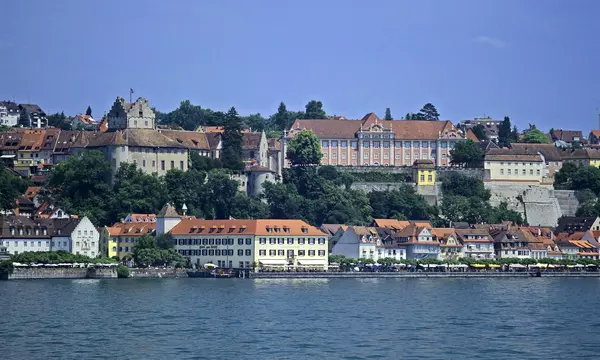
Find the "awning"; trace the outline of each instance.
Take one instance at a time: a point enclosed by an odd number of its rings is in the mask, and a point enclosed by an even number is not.
[[[0,158],[13,158],[15,157],[14,153],[13,155],[1,155]]]
[[[260,260],[259,262],[263,265],[280,265],[280,266],[289,264],[287,260],[282,260],[272,259],[268,260],[264,259],[266,260]]]
[[[500,268],[500,265],[494,264],[489,264],[488,266],[491,268]]]
[[[303,260],[298,260],[298,263],[301,265],[317,265],[324,266],[328,264],[328,263],[327,259],[301,259]]]
[[[511,268],[526,268],[526,266],[519,264],[512,264],[508,266]]]
[[[483,264],[472,264],[471,266],[475,268],[485,268],[485,265]]]

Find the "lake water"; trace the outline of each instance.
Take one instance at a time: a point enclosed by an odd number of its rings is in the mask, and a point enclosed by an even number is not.
[[[313,280],[281,279],[188,279],[9,281],[0,282],[0,358],[7,359],[339,359],[564,359],[596,358],[600,352],[600,279],[515,278],[511,279],[317,279]]]

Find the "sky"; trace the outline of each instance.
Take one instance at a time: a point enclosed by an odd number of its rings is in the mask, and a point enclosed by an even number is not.
[[[413,0],[326,0],[283,1],[279,0],[228,1],[180,0],[114,0],[92,1],[70,0],[0,0],[0,13],[6,12],[0,32],[0,99],[37,103],[48,113],[63,111],[68,115],[84,112],[90,104],[96,117],[107,112],[118,95],[128,99],[130,87],[162,112],[173,111],[184,98],[207,109],[226,110],[234,105],[240,114],[259,113],[265,116],[274,113],[282,100],[290,110],[301,110],[309,100],[321,100],[327,114],[358,118],[371,111],[382,117],[389,106],[395,119],[409,112],[417,112],[427,101],[435,104],[443,119],[457,121],[485,116],[500,119],[507,115],[521,129],[532,123],[542,129],[598,129],[600,99],[600,1],[594,0]]]

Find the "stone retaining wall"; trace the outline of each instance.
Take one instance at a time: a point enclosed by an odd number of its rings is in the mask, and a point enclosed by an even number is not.
[[[30,268],[22,267],[15,267],[13,273],[7,276],[9,280],[24,279],[74,279],[97,278],[117,278],[116,268],[48,268],[34,267]]]
[[[165,269],[157,268],[131,268],[130,271],[130,278],[169,278],[184,277],[188,277],[187,273],[185,269],[177,269],[169,268]]]

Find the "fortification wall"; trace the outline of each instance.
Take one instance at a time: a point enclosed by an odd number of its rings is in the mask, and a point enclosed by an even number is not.
[[[181,269],[167,268],[168,269],[160,268],[130,268],[130,278],[167,278],[188,277],[187,273],[185,269]]]
[[[558,200],[559,205],[561,209],[562,214],[565,216],[575,216],[580,204],[578,199],[576,191],[572,190],[553,190],[553,194]]]

